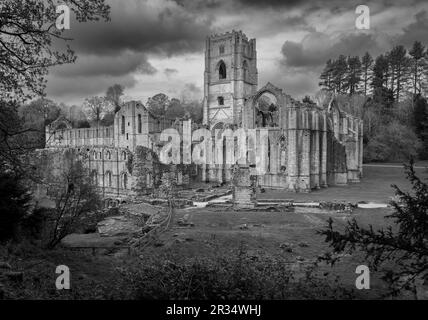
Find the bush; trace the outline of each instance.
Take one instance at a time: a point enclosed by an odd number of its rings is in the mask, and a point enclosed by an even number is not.
[[[421,146],[420,141],[411,128],[401,124],[398,121],[394,120],[393,121],[382,126],[369,141],[364,150],[364,161],[405,161],[412,157],[416,156]]]
[[[30,195],[24,187],[19,179],[11,173],[1,172],[0,175],[0,241],[8,240],[17,236],[18,227],[22,219],[27,212],[31,198]]]
[[[174,300],[201,299],[206,300],[277,299],[353,298],[353,291],[342,288],[333,287],[334,281],[326,277],[322,278],[313,276],[315,264],[311,264],[307,269],[300,271],[293,270],[292,265],[299,265],[299,263],[287,261],[283,256],[276,256],[250,255],[242,248],[238,251],[229,252],[215,258],[198,258],[182,261],[174,256],[164,258],[157,256],[149,256],[142,262],[129,267],[125,270],[122,278],[126,281],[121,287],[126,287],[130,289],[130,299],[155,299]]]

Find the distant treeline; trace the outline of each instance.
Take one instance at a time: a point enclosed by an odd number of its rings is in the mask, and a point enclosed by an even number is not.
[[[336,59],[328,60],[320,76],[320,85],[323,91],[334,92],[343,110],[362,118],[364,122],[364,155],[365,161],[401,161],[406,160],[410,157],[417,157],[421,159],[428,159],[428,106],[427,102],[428,84],[428,50],[417,40],[408,51],[403,45],[394,46],[391,51],[381,54],[374,59],[367,51],[362,57],[341,55]]]
[[[362,57],[356,56],[347,56],[341,55],[336,59],[332,59],[328,60],[320,77],[320,86],[325,89],[340,94],[348,94],[361,93],[365,95],[371,94],[375,96],[380,96],[389,98],[398,101],[407,94],[421,94],[428,89],[428,52],[421,42],[415,41],[411,49],[407,50],[404,46],[400,45],[395,46],[392,50],[376,57],[375,60],[367,51]]]

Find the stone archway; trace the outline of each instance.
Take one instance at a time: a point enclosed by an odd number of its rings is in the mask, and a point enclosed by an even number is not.
[[[244,113],[242,119],[244,128],[267,127],[276,127],[280,126],[280,114],[282,109],[285,108],[286,102],[286,96],[283,92],[283,90],[273,85],[269,82],[253,95],[246,99],[244,107]],[[259,102],[265,100],[266,95],[271,102],[267,104],[265,110],[260,110]],[[262,115],[263,121],[258,121]],[[270,105],[274,104],[274,108]]]

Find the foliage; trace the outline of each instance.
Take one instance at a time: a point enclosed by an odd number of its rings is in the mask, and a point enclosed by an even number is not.
[[[112,102],[113,102],[114,106],[115,106],[114,113],[120,110],[121,97],[124,93],[124,89],[122,85],[118,84],[114,84],[114,85],[109,87],[106,92],[106,99]]]
[[[412,159],[409,165],[405,165],[407,177],[411,184],[412,192],[406,192],[393,185],[396,196],[399,200],[390,202],[395,211],[386,217],[393,220],[394,226],[385,229],[375,230],[371,226],[364,228],[359,225],[355,219],[349,222],[343,232],[337,231],[333,226],[333,219],[329,219],[328,227],[318,232],[325,236],[325,241],[330,243],[334,253],[340,253],[345,252],[352,253],[357,250],[364,252],[371,267],[375,269],[384,268],[384,278],[391,286],[392,292],[395,293],[403,287],[398,285],[403,276],[409,284],[413,282],[419,277],[428,277],[428,185],[416,176],[413,166]]]
[[[96,125],[100,125],[101,121],[105,119],[109,115],[114,114],[115,106],[112,101],[108,100],[109,99],[102,97],[97,96],[86,99],[83,105],[83,111],[89,121],[93,121]]]
[[[315,266],[311,266],[299,276],[291,268],[291,263],[281,256],[250,255],[242,245],[239,250],[223,253],[215,258],[196,258],[182,261],[177,257],[172,255],[164,257],[148,256],[143,262],[134,264],[123,270],[124,285],[131,289],[130,299],[145,299],[186,300],[190,299],[217,300],[295,299],[334,298],[349,298],[353,296],[352,291],[341,288],[334,288],[331,281],[317,277],[313,273]]]
[[[50,216],[50,226],[49,238],[47,242],[47,248],[54,248],[64,237],[73,232],[83,223],[84,224],[89,215],[99,209],[101,203],[100,199],[87,168],[84,164],[84,160],[83,155],[69,154],[66,153],[62,162],[62,167],[59,175],[52,174],[48,181],[48,195],[55,201],[55,210]]]
[[[4,241],[16,237],[19,225],[22,219],[26,214],[29,208],[31,198],[28,190],[24,187],[19,179],[10,171],[8,172],[0,171],[0,241]]]
[[[419,140],[411,128],[401,124],[398,121],[394,120],[386,125],[380,126],[372,138],[368,142],[364,151],[364,159],[372,161],[386,161],[407,160],[411,157],[415,157],[416,156],[421,145]]]
[[[413,121],[416,133],[422,142],[422,146],[420,154],[420,157],[427,159],[428,157],[428,104],[427,99],[423,98],[419,94],[415,96],[414,102],[415,106],[413,115],[414,115]]]
[[[170,100],[168,96],[166,94],[160,93],[159,93],[148,99],[146,104],[149,111],[153,113],[154,115],[159,116],[165,116],[165,114],[170,104]]]
[[[66,45],[64,50],[55,50],[52,45],[54,41],[63,40],[69,40],[63,35],[63,31],[55,27],[56,20],[59,16],[56,12],[56,7],[59,3],[53,0],[42,1],[36,0],[3,0],[0,5],[0,100],[6,100],[27,98],[36,95],[44,95],[45,79],[50,66],[74,62],[76,57],[70,46]],[[108,20],[110,7],[103,0],[65,0],[60,3],[68,5],[78,22],[95,21],[101,19]]]
[[[320,75],[320,80],[319,84],[323,89],[340,94],[348,94],[352,95],[360,92],[367,96],[371,92],[374,99],[387,105],[387,109],[391,106],[392,102],[401,100],[408,93],[413,92],[413,95],[421,93],[422,89],[427,83],[427,77],[428,71],[427,66],[427,52],[425,47],[420,42],[415,41],[412,48],[408,52],[404,46],[400,45],[394,46],[391,51],[381,54],[374,59],[367,51],[362,57],[356,56],[353,57],[341,55],[336,59],[329,59]]]

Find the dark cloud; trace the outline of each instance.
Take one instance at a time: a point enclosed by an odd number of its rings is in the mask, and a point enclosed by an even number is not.
[[[78,58],[76,64],[72,64],[59,66],[53,69],[53,75],[64,77],[87,76],[122,76],[130,73],[137,72],[143,74],[155,74],[157,71],[147,60],[146,56],[142,54],[133,52],[125,52],[120,55],[115,56],[81,55]]]
[[[376,54],[381,50],[374,36],[370,34],[360,33],[353,33],[336,37],[336,38],[320,32],[312,32],[303,38],[301,42],[286,41],[283,45],[281,51],[283,58],[282,63],[287,66],[300,68],[315,67],[322,65],[330,58],[335,58],[341,54],[346,55],[362,55],[367,51]]]
[[[134,0],[111,1],[111,21],[106,23],[96,22],[97,23],[73,24],[68,36],[74,38],[73,47],[79,53],[89,54],[108,55],[116,54],[128,50],[146,53],[164,54],[169,56],[202,50],[206,35],[210,33],[211,22],[208,18],[192,14],[173,2],[169,1],[155,2],[159,6],[150,5],[145,1],[141,2]]]
[[[421,41],[424,45],[428,40],[428,15],[427,11],[423,10],[414,15],[415,21],[409,24],[407,27],[403,28],[403,33],[398,36],[394,39],[397,44],[401,44],[407,47],[407,48],[411,47],[414,41]]]

